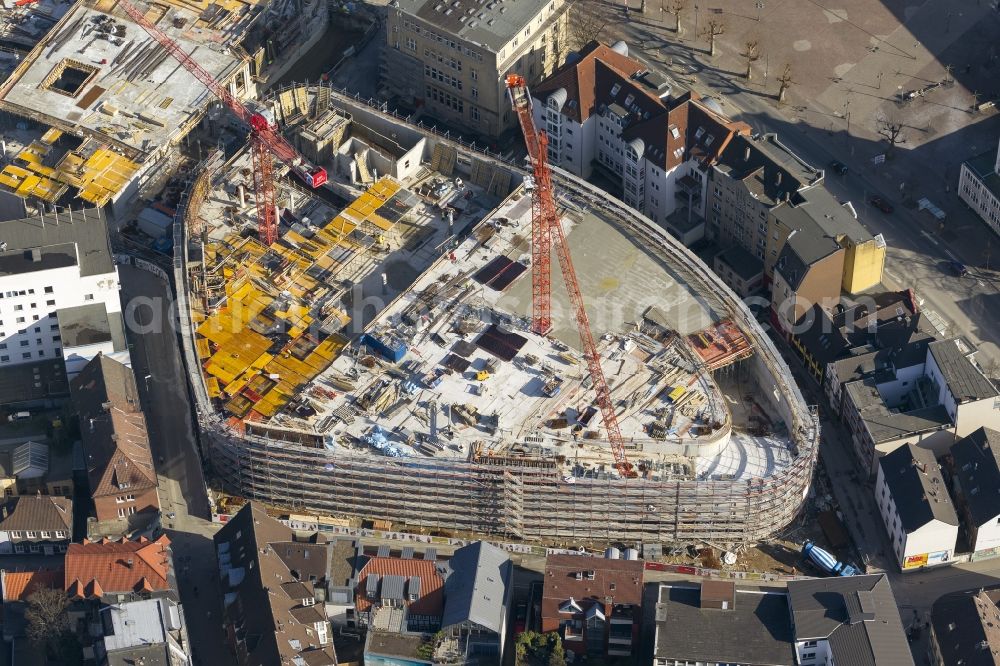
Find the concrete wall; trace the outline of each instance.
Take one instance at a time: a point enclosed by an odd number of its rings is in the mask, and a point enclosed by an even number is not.
[[[964,162],[961,167],[958,191],[959,197],[979,215],[987,225],[996,233],[1000,234],[1000,198],[989,189]],[[997,155],[1000,157],[1000,150]]]
[[[898,406],[902,401],[906,393],[912,390],[917,379],[923,376],[925,367],[924,362],[910,367],[896,369],[896,376],[894,380],[877,384],[877,388],[882,398],[888,407],[892,408]]]
[[[976,552],[1000,547],[1000,514],[981,525],[977,527],[973,549]]]

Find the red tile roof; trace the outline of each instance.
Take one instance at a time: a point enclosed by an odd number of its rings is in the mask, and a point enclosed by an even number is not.
[[[599,66],[602,80],[621,80],[634,86],[631,82],[631,76],[647,69],[642,63],[620,54],[603,44],[591,42],[581,51],[579,60],[565,64],[545,80],[533,88],[532,93],[535,98],[544,99],[560,88],[567,90],[567,99],[563,106],[563,113],[580,124],[587,119],[595,109],[595,100],[599,94],[597,83]],[[642,95],[649,97],[647,92],[637,87]],[[576,104],[568,104],[572,99]],[[607,83],[609,89],[613,83]]]
[[[543,631],[548,631],[544,622],[555,620],[558,625],[560,604],[572,597],[584,611],[596,602],[603,604],[609,596],[614,604],[641,605],[644,568],[644,562],[637,560],[625,560],[573,555],[552,555],[547,558],[544,579],[542,609]],[[577,581],[576,573],[594,571],[594,580],[588,579],[586,573]],[[562,618],[569,617],[563,613]]]
[[[104,540],[97,542],[74,543],[69,546],[65,559],[64,589],[77,597],[98,597],[105,593],[122,593],[136,591],[154,591],[170,589],[169,579],[171,568],[169,538],[164,535],[152,542],[144,537],[137,541],[129,541],[123,538],[119,541]]]
[[[420,579],[420,596],[415,602],[409,602],[409,612],[413,614],[439,616],[443,613],[443,578],[437,573],[435,561],[378,557],[373,557],[361,568],[356,589],[356,607],[359,612],[366,612],[372,605],[366,596],[366,580],[369,574],[376,574],[380,576],[393,575]]]
[[[36,590],[43,588],[62,589],[64,580],[64,569],[47,569],[32,571],[3,571],[3,601],[23,601]]]

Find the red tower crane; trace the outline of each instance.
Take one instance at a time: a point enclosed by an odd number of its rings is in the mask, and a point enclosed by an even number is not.
[[[533,281],[532,328],[535,333],[545,335],[551,328],[551,283],[550,268],[551,246],[555,246],[564,281],[573,307],[585,358],[614,457],[616,469],[625,477],[635,477],[636,473],[626,454],[624,444],[608,385],[603,372],[579,285],[556,207],[551,178],[551,171],[547,162],[547,134],[535,129],[530,95],[524,78],[519,75],[508,75],[506,82],[512,105],[518,116],[533,168],[534,186],[532,193],[532,277]]]
[[[310,187],[315,188],[327,182],[327,172],[321,167],[315,167],[308,163],[280,133],[276,125],[272,124],[262,113],[251,110],[181,48],[179,44],[150,22],[141,11],[127,0],[118,0],[118,3],[134,22],[138,24],[188,71],[203,84],[242,121],[250,127],[255,191],[260,241],[267,245],[272,244],[277,238],[278,227],[275,202],[272,155],[281,161]]]

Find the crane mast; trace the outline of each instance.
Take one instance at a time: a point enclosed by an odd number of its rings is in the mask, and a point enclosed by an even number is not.
[[[259,233],[262,242],[269,245],[277,239],[278,228],[274,198],[273,165],[271,155],[275,157],[312,188],[318,187],[327,181],[327,174],[324,168],[311,166],[280,133],[276,125],[270,123],[264,115],[249,108],[235,96],[209,72],[200,65],[174,40],[150,22],[140,10],[128,0],[118,0],[118,4],[132,20],[140,26],[235,115],[250,128]]]
[[[635,477],[636,473],[626,454],[624,444],[608,385],[602,368],[580,288],[555,203],[550,170],[547,161],[547,135],[535,128],[529,92],[524,77],[517,75],[507,75],[507,86],[512,105],[518,116],[533,169],[535,185],[532,195],[532,277],[533,281],[532,328],[535,333],[545,335],[551,329],[550,248],[554,245],[567,291],[573,308],[585,358],[614,457],[616,470],[627,478]]]

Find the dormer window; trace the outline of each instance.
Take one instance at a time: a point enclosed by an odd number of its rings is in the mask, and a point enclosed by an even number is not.
[[[680,137],[680,133],[679,130],[676,126],[672,125],[669,128],[671,135],[674,139],[678,139]]]
[[[704,136],[705,130],[703,127],[699,127],[696,131],[695,136],[695,140],[696,140],[700,139],[703,134]]]
[[[628,108],[633,102],[635,98],[634,95],[630,94],[626,97],[624,104]]]
[[[619,93],[621,89],[621,85],[617,83],[615,83],[612,88],[610,93],[612,97],[614,97]]]

